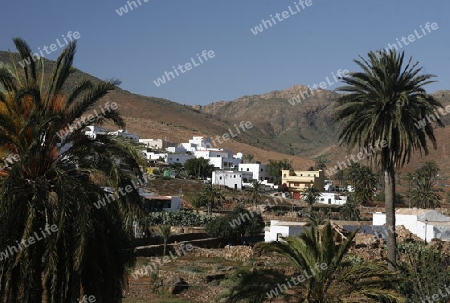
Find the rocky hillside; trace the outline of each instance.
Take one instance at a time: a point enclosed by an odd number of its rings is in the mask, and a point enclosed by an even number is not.
[[[295,85],[285,90],[273,91],[260,95],[244,96],[232,101],[218,101],[205,106],[189,106],[158,98],[137,95],[122,89],[115,90],[99,103],[111,101],[118,102],[119,108],[127,123],[127,130],[138,134],[143,138],[161,138],[175,143],[184,142],[196,135],[216,137],[232,131],[242,121],[250,121],[253,127],[231,139],[216,146],[254,155],[256,160],[266,162],[270,159],[290,159],[295,169],[308,169],[313,163],[312,158],[320,154],[328,153],[332,166],[338,161],[343,161],[352,151],[336,146],[336,133],[337,125],[333,121],[333,103],[339,95],[333,91],[319,90],[306,94],[307,86]],[[450,150],[449,143],[450,127],[435,130],[438,141],[438,149],[432,151],[428,157],[421,159],[418,154],[405,169],[411,170],[424,160],[435,159],[443,169],[444,175],[450,175]],[[95,82],[100,80],[90,75],[76,69],[71,76],[70,86],[84,78],[88,78]],[[450,104],[450,91],[439,91],[433,94],[445,106]],[[0,52],[0,62],[11,62],[11,55],[6,52]],[[52,69],[54,62],[46,59],[46,72]],[[450,115],[443,117],[445,125],[450,126]],[[17,57],[12,53],[12,59],[18,61]]]

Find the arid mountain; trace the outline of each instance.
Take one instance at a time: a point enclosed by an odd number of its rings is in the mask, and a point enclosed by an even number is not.
[[[294,155],[311,156],[318,153],[334,142],[334,135],[335,123],[331,122],[332,110],[332,103],[338,95],[332,91],[320,90],[308,93],[306,86],[296,85],[283,91],[274,91],[261,95],[245,96],[230,102],[217,102],[204,106],[195,106],[200,112],[219,116],[233,123],[245,119],[251,121],[260,131],[264,136],[260,139],[270,148],[280,152]]]
[[[231,124],[244,118],[252,121],[254,125],[258,127],[271,148],[281,152],[300,156],[312,159],[316,156],[322,154],[327,154],[330,161],[329,166],[334,166],[339,161],[343,161],[357,151],[350,151],[343,147],[337,146],[337,124],[332,121],[333,113],[333,103],[339,95],[333,91],[321,90],[316,91],[309,96],[304,92],[308,88],[299,84],[282,91],[273,91],[262,95],[244,96],[232,101],[223,101],[215,102],[205,106],[195,106],[200,112],[227,117]],[[429,144],[430,154],[422,157],[417,153],[406,167],[401,171],[412,171],[421,163],[427,160],[435,160],[441,168],[443,177],[450,177],[450,111],[446,116],[440,115],[444,123],[448,127],[435,129],[438,145],[436,150]],[[450,91],[439,91],[431,94],[442,103],[444,107],[450,105]]]
[[[118,89],[107,96],[98,106],[107,101],[116,102],[127,123],[127,131],[139,134],[143,138],[161,138],[171,142],[186,142],[195,135],[204,135],[214,138],[230,132],[236,133],[235,128],[242,121],[250,121],[253,127],[222,143],[217,143],[217,147],[255,155],[254,159],[266,163],[270,159],[290,159],[295,169],[307,169],[314,164],[311,159],[320,154],[328,154],[331,161],[329,165],[334,166],[337,161],[344,161],[345,157],[355,152],[336,146],[336,123],[332,121],[333,111],[333,103],[339,95],[333,91],[319,90],[306,94],[307,86],[297,85],[285,90],[275,91],[260,95],[244,96],[235,100],[215,102],[205,106],[192,106],[180,104],[163,99],[136,95],[124,90]],[[412,170],[421,162],[430,159],[436,160],[446,177],[450,172],[450,146],[448,146],[450,132],[450,115],[444,117],[444,123],[449,126],[443,129],[435,129],[438,142],[438,149],[432,150],[429,156],[421,158],[417,154],[405,170]],[[71,84],[83,78],[99,81],[99,79],[75,69],[72,76]],[[433,94],[445,106],[450,104],[450,91],[439,91]],[[0,52],[0,62],[10,62],[11,56],[6,52]],[[46,70],[50,71],[54,63],[46,59]],[[14,56],[14,60],[19,60]]]

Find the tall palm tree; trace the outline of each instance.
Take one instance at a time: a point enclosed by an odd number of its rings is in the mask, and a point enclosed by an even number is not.
[[[359,72],[353,72],[341,79],[346,85],[336,90],[345,93],[337,100],[335,117],[340,123],[338,136],[340,144],[345,144],[351,149],[356,147],[363,148],[377,148],[382,140],[386,140],[386,145],[379,152],[375,152],[369,160],[383,171],[385,182],[386,223],[389,227],[388,240],[388,258],[393,265],[396,261],[395,214],[395,170],[409,162],[412,155],[415,151],[428,154],[427,137],[436,148],[436,141],[431,124],[426,124],[421,127],[416,127],[415,122],[424,118],[428,115],[433,117],[434,111],[442,105],[424,90],[423,86],[433,82],[433,75],[421,73],[422,69],[410,59],[405,64],[403,52],[399,54],[395,51],[368,53],[368,58],[361,58],[353,61],[363,70]],[[436,125],[443,126],[442,121],[436,116]]]
[[[209,184],[204,186],[200,194],[201,198],[203,202],[207,207],[207,211],[208,215],[212,215],[212,209],[217,206],[220,205],[225,198],[221,189],[211,184]]]
[[[111,187],[117,192],[139,176],[138,150],[127,141],[109,136],[100,136],[94,141],[84,135],[81,120],[86,114],[91,114],[95,104],[117,85],[118,81],[101,82],[96,84],[87,79],[75,85],[69,75],[74,71],[72,66],[77,44],[73,42],[64,49],[58,58],[51,73],[46,76],[43,61],[32,62],[21,69],[16,66],[17,58],[12,55],[10,69],[0,67],[0,146],[9,153],[18,154],[20,160],[7,169],[0,186],[0,251],[16,246],[0,265],[0,302],[24,303],[29,302],[73,302],[85,295],[94,295],[97,302],[121,302],[121,290],[125,266],[131,262],[132,219],[138,211],[140,199],[136,189],[124,195],[108,196],[113,202],[102,207],[94,207],[94,203],[106,197],[104,186]],[[112,108],[99,114],[97,122],[110,121],[123,128],[124,123],[117,111]],[[14,42],[21,60],[32,58],[31,48],[22,39],[16,38]],[[40,233],[50,227],[53,232],[43,239]],[[71,128],[61,136],[62,132],[68,124]],[[119,169],[117,161],[127,170]],[[29,239],[34,238],[33,244]]]
[[[354,191],[353,195],[354,199],[357,204],[367,205],[372,202],[376,187],[378,183],[378,175],[374,173],[370,167],[361,164],[357,162],[356,163],[352,163],[349,167],[345,169],[346,180],[350,181],[353,187]]]
[[[258,200],[261,195],[261,191],[263,186],[261,182],[259,180],[253,179],[251,182],[252,186],[250,188],[250,198],[253,203],[255,209],[258,202]]]
[[[282,294],[289,296],[285,290],[289,289],[295,292],[292,296],[300,302],[311,303],[329,303],[342,302],[344,297],[353,295],[365,296],[373,300],[364,302],[377,302],[381,299],[394,301],[403,297],[395,291],[397,280],[394,272],[389,271],[384,264],[368,261],[351,261],[347,256],[348,251],[357,232],[353,233],[339,245],[336,244],[338,236],[329,223],[321,230],[313,227],[309,230],[305,230],[300,236],[283,238],[284,241],[267,243],[262,243],[261,248],[264,253],[277,252],[289,261],[295,272],[293,276],[284,279],[273,270],[268,269],[251,272],[239,272],[241,278],[236,285],[231,288],[226,302],[231,303],[239,302],[243,299],[248,299],[252,302],[261,302],[265,299]],[[293,281],[294,277],[300,277],[301,282]]]
[[[158,227],[158,232],[163,239],[164,246],[163,250],[163,254],[165,257],[167,249],[167,245],[168,241],[171,236],[171,226],[169,225],[162,225]]]
[[[311,212],[312,214],[313,204],[316,203],[320,195],[320,192],[315,187],[311,186],[306,188],[302,191],[303,197],[303,201],[305,201],[308,205],[308,211],[311,215]]]

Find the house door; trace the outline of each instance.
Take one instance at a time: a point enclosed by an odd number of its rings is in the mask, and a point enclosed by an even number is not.
[[[293,199],[295,199],[299,200],[300,198],[300,192],[294,192],[293,195]]]

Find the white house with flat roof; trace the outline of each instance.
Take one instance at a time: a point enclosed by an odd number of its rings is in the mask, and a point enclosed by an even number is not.
[[[170,165],[171,164],[179,163],[182,165],[184,165],[185,164],[187,160],[195,158],[195,156],[188,154],[177,154],[169,153],[167,159],[166,158],[166,163]]]
[[[435,238],[445,241],[450,241],[450,218],[434,210],[430,209],[406,208],[396,209],[395,215],[396,225],[397,226],[403,225],[414,234],[424,240],[429,241]],[[386,213],[377,212],[373,214],[373,225],[384,225],[386,222]]]
[[[219,169],[232,169],[237,168],[241,160],[233,157],[232,151],[221,149],[202,149],[200,150],[196,150],[192,153],[198,158],[202,157],[205,159],[209,160],[210,164]]]
[[[258,163],[239,163],[238,165],[238,169],[239,171],[243,171],[252,172],[253,176],[253,179],[257,180],[262,181],[266,179],[266,165]]]
[[[275,220],[270,220],[270,226],[265,228],[265,242],[269,242],[276,241],[280,240],[281,237],[293,236],[300,235],[307,224],[307,222],[291,222]]]
[[[252,178],[252,176],[251,172],[245,172],[227,171],[223,171],[219,170],[217,171],[213,171],[212,174],[212,179],[211,183],[216,185],[220,185],[225,186],[229,188],[238,190],[242,190],[242,186],[243,182]]]
[[[109,133],[110,131],[110,130],[96,126],[92,125],[91,125],[84,127],[84,134],[90,138],[91,139],[96,139],[97,135],[105,135]]]
[[[156,149],[163,149],[165,146],[165,141],[161,139],[139,139],[139,143],[143,144],[147,147],[145,148]]]
[[[337,205],[342,205],[346,203],[347,201],[347,196],[341,195],[337,194],[339,193],[327,192],[321,192],[317,202],[322,204]]]
[[[118,129],[120,130],[108,132],[108,135],[122,136],[122,137],[135,141],[135,142],[139,142],[140,136],[136,134],[129,133],[125,130],[124,130]]]
[[[150,193],[140,192],[139,194],[143,201],[144,205],[144,209],[150,212],[175,211],[179,211],[181,207],[181,198],[178,196],[165,196],[157,195],[154,193]]]

